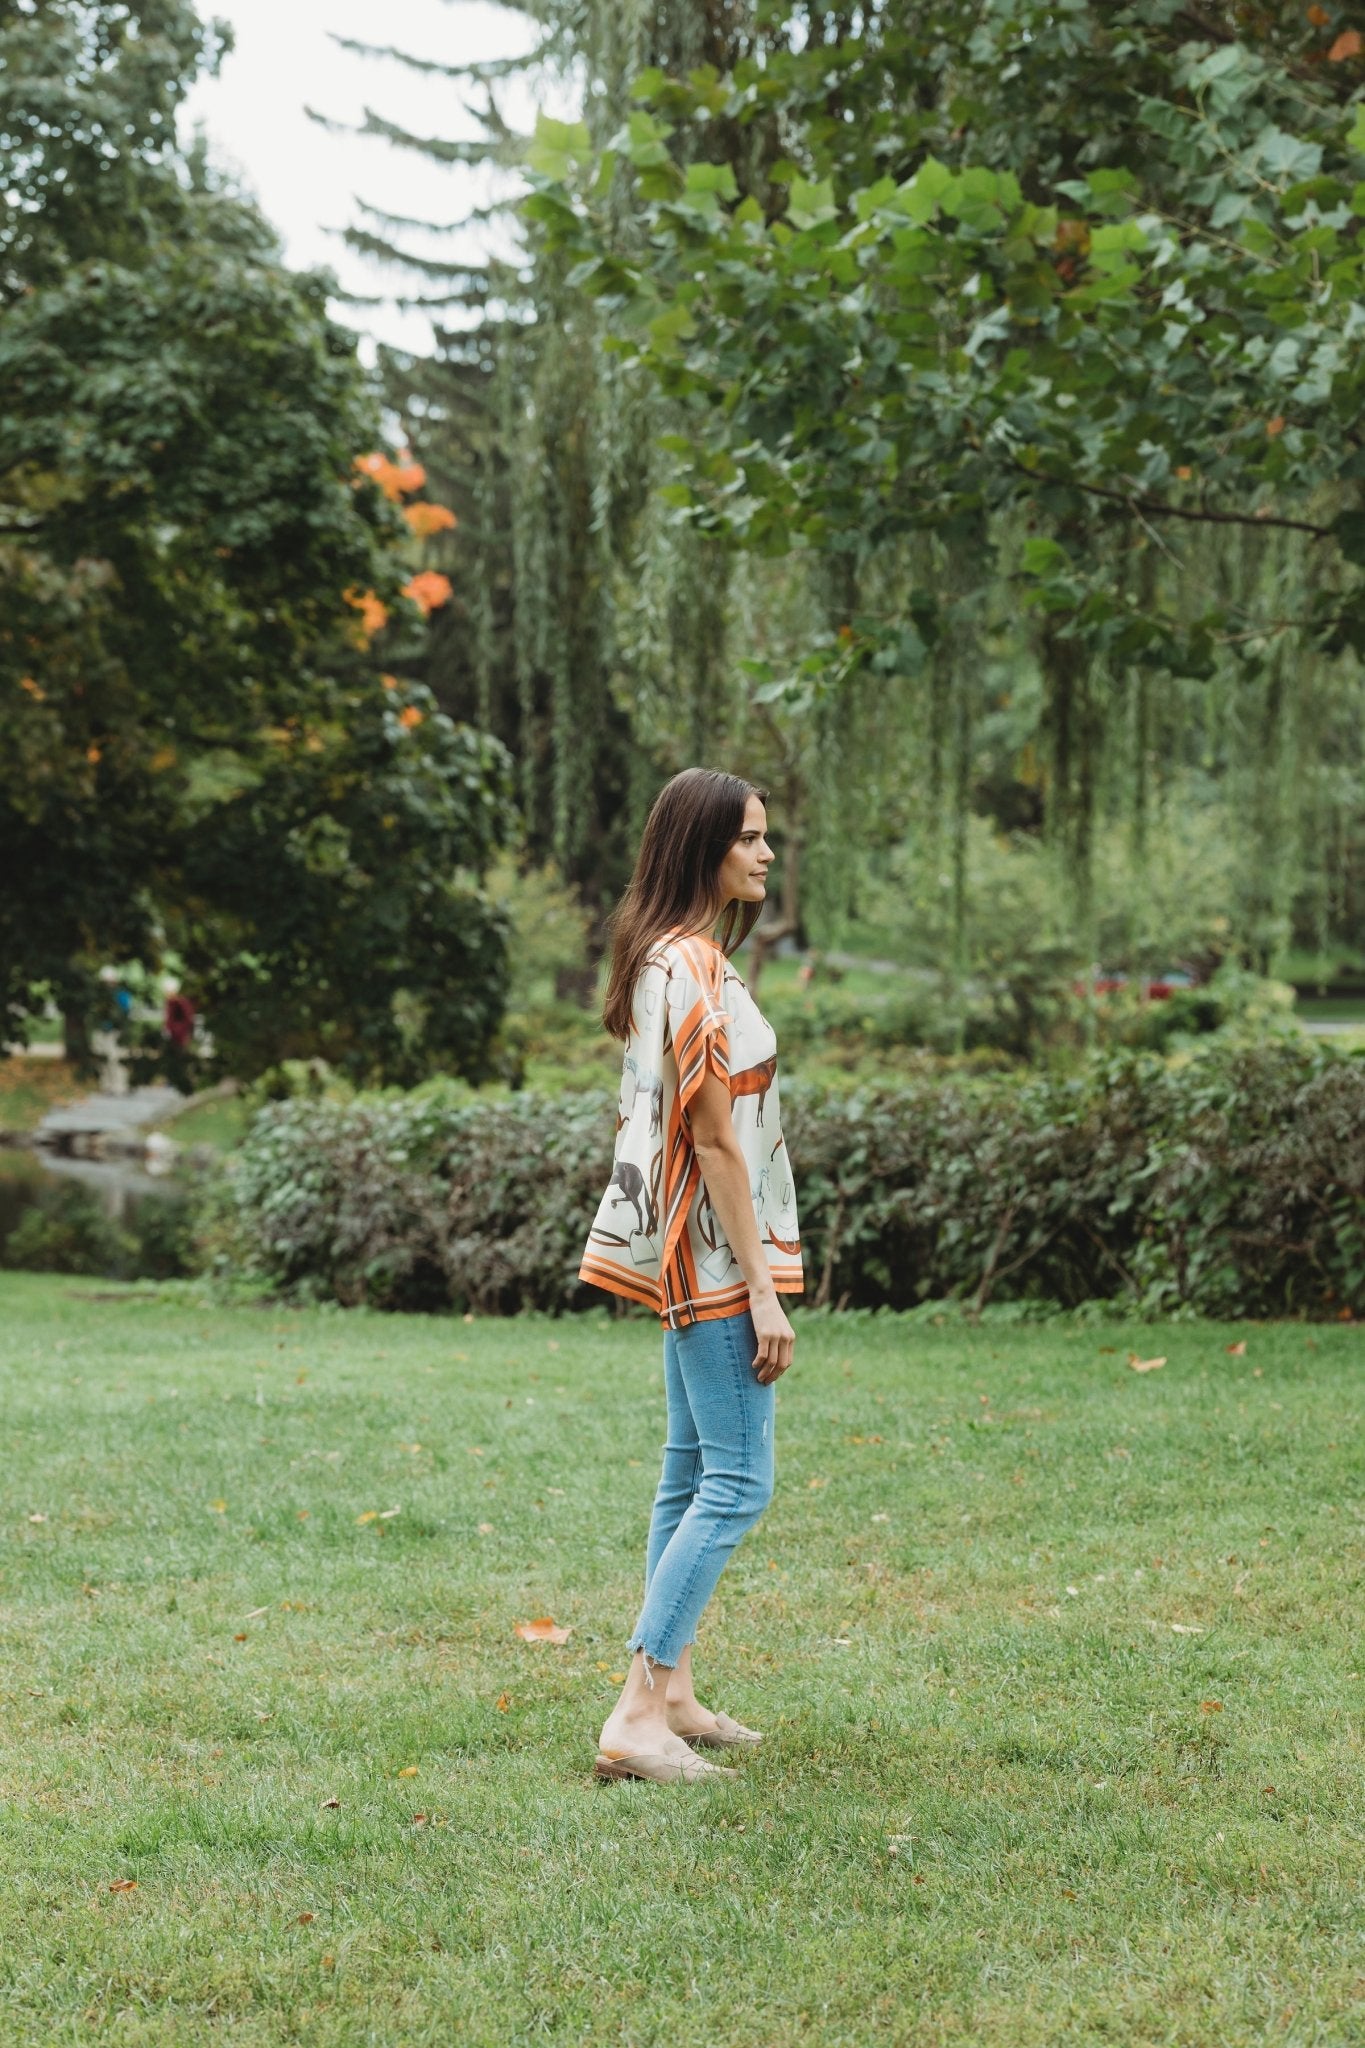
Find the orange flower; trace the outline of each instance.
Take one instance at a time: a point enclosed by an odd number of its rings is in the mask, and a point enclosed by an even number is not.
[[[372,590],[361,592],[353,587],[344,592],[345,601],[361,614],[359,629],[362,645],[367,643],[386,625],[388,618],[387,609]]]
[[[414,534],[420,538],[427,538],[439,532],[452,529],[457,525],[456,516],[448,507],[422,500],[404,507],[404,516]]]
[[[394,675],[386,673],[380,676],[381,685],[387,691],[392,691],[399,688],[399,679]]]
[[[356,458],[355,467],[377,485],[386,498],[396,502],[404,487],[400,481],[401,472],[391,459],[380,450]]]
[[[407,705],[399,714],[399,724],[409,730],[413,729],[423,722],[425,714],[415,706]]]
[[[38,683],[30,676],[25,676],[20,679],[20,687],[36,701],[45,701],[46,693]]]
[[[1359,30],[1346,30],[1339,35],[1327,53],[1329,62],[1338,63],[1360,55],[1362,50],[1362,36]]]
[[[445,604],[451,597],[453,588],[450,579],[436,571],[422,571],[412,577],[404,587],[404,594],[417,604],[424,614],[429,615],[431,611]]]
[[[400,452],[400,459],[396,461],[382,451],[372,451],[355,458],[355,469],[375,483],[387,498],[396,502],[400,496],[422,488],[426,474],[424,467],[411,459],[410,451],[405,449]]]
[[[1285,423],[1283,416],[1278,415],[1267,421],[1265,429],[1268,438],[1276,438],[1284,431]]]
[[[92,744],[86,749],[86,760],[92,764],[97,764],[102,757],[102,750],[98,745]]]

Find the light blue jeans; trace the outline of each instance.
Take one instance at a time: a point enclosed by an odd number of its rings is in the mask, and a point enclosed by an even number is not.
[[[644,1605],[627,1648],[644,1650],[646,1681],[653,1686],[651,1663],[674,1667],[683,1648],[694,1641],[699,1619],[739,1538],[758,1520],[773,1494],[775,1383],[759,1383],[753,1365],[757,1335],[747,1309],[733,1316],[700,1322],[664,1334],[664,1366],[667,1407],[667,1436],[648,1538]]]

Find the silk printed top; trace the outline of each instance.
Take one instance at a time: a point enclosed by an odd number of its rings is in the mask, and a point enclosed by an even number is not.
[[[670,1328],[740,1313],[749,1306],[749,1288],[708,1197],[694,1150],[686,1113],[708,1067],[728,1083],[735,1133],[747,1165],[759,1236],[778,1293],[802,1292],[803,1272],[791,1164],[781,1129],[775,1034],[718,944],[699,935],[671,936],[657,944],[637,979],[623,1067],[613,1171],[595,1218],[579,1271],[582,1280],[651,1307]]]

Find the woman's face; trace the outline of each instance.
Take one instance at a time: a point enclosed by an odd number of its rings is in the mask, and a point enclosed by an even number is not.
[[[765,807],[760,797],[751,794],[748,798],[741,830],[722,864],[718,879],[722,908],[734,899],[744,903],[760,903],[765,900],[767,871],[776,856],[766,840],[767,819]]]

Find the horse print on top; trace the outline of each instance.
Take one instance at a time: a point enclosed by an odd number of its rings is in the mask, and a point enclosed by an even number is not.
[[[736,1313],[749,1306],[749,1288],[710,1201],[692,1143],[688,1107],[709,1070],[728,1084],[735,1135],[746,1161],[761,1243],[778,1292],[801,1292],[803,1276],[791,1170],[781,1130],[775,1034],[718,945],[702,936],[672,934],[655,946],[638,978],[623,1066],[613,1167],[580,1266],[580,1278],[651,1307],[672,1327]],[[642,1097],[649,1103],[649,1117],[636,1113]]]

